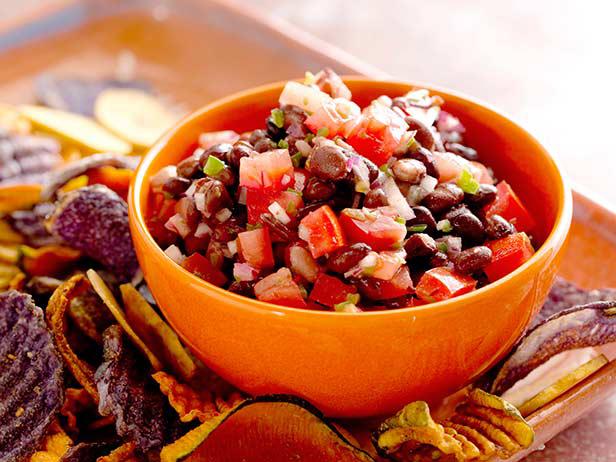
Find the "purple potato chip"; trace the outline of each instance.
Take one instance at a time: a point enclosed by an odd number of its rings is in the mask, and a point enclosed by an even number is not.
[[[96,99],[101,92],[107,89],[114,88],[133,88],[142,90],[147,92],[151,92],[151,87],[147,82],[133,80],[99,79],[63,78],[47,74],[43,74],[36,79],[35,89],[37,100],[42,104],[52,108],[80,114],[91,117],[94,115],[94,107]]]
[[[0,136],[0,185],[5,185],[19,183],[32,183],[45,178],[45,174],[63,162],[60,152],[61,148],[57,140],[46,136],[30,135],[19,135],[5,134]]]
[[[14,462],[24,460],[37,449],[63,403],[63,381],[62,362],[53,343],[52,337],[45,323],[42,310],[35,306],[31,296],[13,290],[0,293],[0,462]]]
[[[564,351],[607,344],[616,341],[616,301],[599,301],[583,305],[575,306],[557,313],[540,323],[523,337],[513,352],[502,364],[491,387],[491,393],[500,395],[539,366],[543,364],[555,355]]]
[[[562,278],[557,278],[543,306],[538,314],[533,320],[530,329],[532,329],[539,324],[555,314],[572,307],[599,301],[605,301],[616,300],[616,289],[611,288],[587,290],[580,288],[574,284]]]
[[[83,462],[96,461],[98,458],[106,455],[115,447],[117,442],[101,442],[97,441],[95,442],[81,442],[72,447],[64,454],[60,460],[60,462]]]
[[[72,178],[82,175],[91,169],[106,166],[129,169],[134,170],[140,161],[140,157],[134,156],[127,156],[111,153],[101,153],[85,157],[67,164],[63,167],[51,173],[46,181],[40,195],[40,200],[45,201],[51,200],[58,189]]]
[[[35,247],[39,247],[49,245],[59,244],[60,240],[50,234],[45,225],[46,218],[53,212],[55,208],[53,204],[48,202],[40,202],[34,206],[32,210],[23,210],[12,212],[9,216],[9,222],[16,231],[23,235],[27,243]]]
[[[130,234],[128,219],[128,208],[126,202],[113,191],[103,185],[95,185],[81,188],[67,193],[57,202],[55,211],[48,220],[48,227],[52,234],[63,240],[67,245],[80,251],[101,264],[113,274],[121,282],[126,282],[132,279],[139,267]]]
[[[103,341],[104,361],[95,373],[95,380],[100,398],[99,411],[102,416],[114,415],[117,434],[127,441],[134,441],[137,449],[144,454],[159,451],[177,426],[178,418],[171,413],[165,398],[151,376],[150,368],[146,361],[127,339],[118,325],[114,325],[104,330]]]

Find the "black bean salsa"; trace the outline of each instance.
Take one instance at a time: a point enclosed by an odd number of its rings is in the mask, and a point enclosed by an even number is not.
[[[325,69],[315,74],[307,73],[304,83],[289,81],[280,94],[279,104],[265,120],[265,128],[239,134],[231,130],[201,134],[198,148],[176,166],[167,166],[151,178],[151,215],[147,222],[152,235],[172,260],[206,281],[239,294],[275,304],[299,308],[351,312],[415,306],[456,297],[505,276],[530,258],[534,251],[527,233],[534,227],[534,219],[506,181],[495,182],[492,171],[478,160],[478,152],[463,143],[464,127],[456,117],[441,109],[443,99],[419,88],[397,97],[381,96],[362,109],[352,101],[351,91],[331,69]]]

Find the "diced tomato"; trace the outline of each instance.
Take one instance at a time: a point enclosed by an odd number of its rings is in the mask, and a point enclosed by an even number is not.
[[[527,235],[523,233],[515,233],[498,240],[488,242],[484,244],[492,250],[492,261],[484,270],[490,281],[494,281],[510,273],[527,261],[533,255],[535,251]]]
[[[401,117],[389,108],[381,104],[372,104],[364,109],[361,116],[357,119],[352,120],[345,128],[345,133],[347,136],[347,142],[352,146],[362,155],[371,160],[378,165],[383,165],[394,153],[400,143],[402,136],[406,131],[408,126]]]
[[[346,245],[346,240],[337,218],[330,206],[325,205],[305,216],[301,221],[299,227],[299,237],[308,243],[309,250],[314,258],[322,256]]]
[[[328,275],[324,273],[320,273],[317,277],[312,290],[309,295],[309,299],[331,308],[335,305],[346,301],[349,294],[357,293],[357,289],[353,286],[344,283],[336,277]]]
[[[413,293],[413,284],[408,267],[404,264],[390,280],[386,280],[370,278],[366,284],[364,284],[360,287],[360,291],[368,298],[372,300],[384,300],[402,297]]]
[[[517,231],[523,232],[531,230],[535,225],[535,221],[512,188],[507,182],[503,180],[497,184],[497,196],[495,200],[485,208],[485,216],[489,217],[496,214],[506,219],[516,226]]]
[[[161,193],[155,193],[151,202],[151,214],[147,221],[148,229],[156,241],[163,247],[167,246],[175,242],[177,235],[165,227],[165,225],[169,219],[175,214],[175,208],[177,201],[173,199],[168,199]]]
[[[474,168],[468,160],[460,156],[450,152],[446,152],[434,151],[433,153],[434,161],[439,173],[439,182],[456,181],[464,170],[474,171]]]
[[[477,281],[472,277],[458,273],[451,269],[444,267],[437,267],[429,270],[424,273],[420,279],[416,289],[417,296],[427,302],[433,302],[445,300],[471,291],[475,289]]]
[[[183,261],[182,267],[208,282],[220,287],[225,285],[227,281],[227,278],[221,270],[217,268],[204,256],[198,253],[194,253]]]
[[[284,191],[280,192],[275,190],[264,189],[260,190],[251,189],[247,189],[246,194],[246,204],[248,215],[248,223],[255,224],[261,222],[260,216],[264,213],[269,213],[268,207],[274,202],[278,202],[290,218],[296,216],[298,211],[304,204],[301,195],[293,191]]]
[[[184,244],[187,254],[192,254],[196,252],[205,251],[207,250],[210,239],[210,235],[208,234],[198,237],[195,236],[193,232],[184,238]]]
[[[92,169],[87,172],[88,180],[88,184],[102,184],[113,190],[121,197],[126,198],[131,180],[134,174],[133,170],[108,166],[104,166]]]
[[[391,207],[381,207],[374,209],[344,209],[341,213],[339,219],[343,229],[350,242],[354,243],[361,242],[366,243],[376,251],[389,250],[401,244],[407,232],[405,225],[395,220],[398,215],[396,211]]]
[[[311,115],[306,119],[305,124],[313,133],[317,133],[322,130],[326,129],[326,136],[330,138],[340,134],[344,134],[344,130],[347,125],[359,117],[360,113],[359,107],[354,103],[350,101],[341,99],[326,101]]]
[[[293,165],[288,150],[284,149],[279,149],[257,154],[250,157],[245,157],[240,160],[239,177],[240,175],[240,185],[252,189],[273,189],[282,190],[293,186],[294,177],[293,172]]]
[[[269,233],[268,228],[264,227],[248,231],[245,231],[238,234],[238,251],[243,260],[255,268],[261,269],[266,268],[270,268],[274,266],[274,259],[273,255],[272,244]]]
[[[257,299],[262,301],[290,307],[303,308],[307,306],[305,301],[302,296],[300,288],[297,283],[293,281],[291,273],[288,268],[282,267],[277,272],[267,276],[255,284],[254,289],[255,295]]]

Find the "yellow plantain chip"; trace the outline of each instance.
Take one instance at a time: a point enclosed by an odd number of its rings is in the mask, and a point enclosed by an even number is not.
[[[117,88],[111,88],[100,93],[95,102],[94,113],[98,122],[112,132],[141,149],[147,148],[153,145],[167,129],[171,128],[178,118],[171,112],[155,97],[143,91],[137,89]]]
[[[469,391],[468,401],[475,404],[493,409],[500,410],[507,414],[520,419],[523,420],[523,419],[519,411],[515,406],[499,396],[493,395],[479,388],[475,388]]]
[[[188,382],[193,378],[197,370],[197,366],[181,344],[177,335],[144,298],[131,284],[124,284],[120,287],[126,318],[129,324],[154,353],[158,357],[176,373]]]
[[[446,425],[452,428],[460,435],[464,436],[469,442],[473,444],[484,457],[488,457],[496,453],[497,448],[495,444],[475,429],[470,427],[458,424],[449,421]]]
[[[502,411],[490,408],[469,404],[465,404],[458,408],[456,412],[478,418],[488,422],[504,431],[518,443],[523,447],[527,447],[531,445],[534,439],[534,433],[524,419],[520,416],[513,416]]]
[[[224,419],[227,415],[221,414],[203,423],[199,426],[190,431],[172,443],[164,447],[160,454],[160,458],[161,462],[176,462],[183,459],[191,454]]]
[[[6,245],[20,244],[24,242],[24,239],[22,235],[13,229],[11,225],[5,220],[0,219],[0,242]]]
[[[99,399],[97,388],[94,382],[94,368],[89,364],[81,360],[75,353],[69,344],[66,335],[67,330],[66,313],[70,306],[72,299],[90,288],[87,280],[83,275],[79,274],[72,277],[63,283],[55,290],[50,299],[46,311],[46,317],[57,348],[63,359],[67,367],[76,379],[78,383],[82,385],[97,404]]]
[[[451,436],[461,444],[462,450],[463,455],[465,460],[471,460],[480,457],[481,453],[477,446],[469,441],[465,436],[459,433],[453,428],[449,427],[444,428],[445,433]]]
[[[12,133],[23,135],[29,134],[32,128],[30,122],[20,114],[16,107],[6,104],[0,103],[0,127],[5,129]]]
[[[29,462],[59,462],[72,445],[72,439],[56,424],[57,430],[44,438],[40,450],[36,452],[30,457]]]
[[[522,447],[503,431],[490,423],[475,417],[465,415],[455,414],[451,417],[451,421],[463,425],[476,429],[486,436],[492,441],[505,450],[504,454],[512,454]]]
[[[0,244],[0,262],[12,265],[16,264],[19,261],[21,254],[19,245],[11,244],[13,245],[5,244]]]
[[[157,371],[163,370],[163,366],[160,361],[137,334],[130,325],[122,309],[116,300],[112,292],[100,276],[93,269],[87,270],[87,276],[94,290],[99,296],[111,312],[118,323],[138,349],[142,351],[148,359],[152,366]]]
[[[188,422],[197,419],[202,422],[204,422],[216,416],[220,413],[213,397],[212,393],[208,391],[200,393],[197,392],[187,385],[179,383],[173,376],[161,371],[151,375],[159,385],[161,391],[168,399],[171,406],[178,414],[182,422]]]
[[[33,184],[13,184],[5,186],[0,186],[0,214],[12,212],[19,210],[29,209],[40,200],[40,196],[42,188],[41,184]],[[1,239],[4,240],[4,235]]]
[[[19,107],[20,113],[41,130],[52,133],[69,143],[77,145],[91,152],[114,152],[120,154],[128,154],[132,152],[132,145],[119,138],[91,119],[77,114],[48,108],[40,106],[25,105]]]
[[[609,362],[604,355],[599,355],[561,378],[551,385],[543,390],[520,406],[520,411],[522,415],[527,416],[555,399],[569,390]]]

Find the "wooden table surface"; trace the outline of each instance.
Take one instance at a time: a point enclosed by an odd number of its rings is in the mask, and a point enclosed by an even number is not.
[[[510,114],[537,137],[552,152],[575,183],[616,207],[616,191],[611,180],[616,171],[616,153],[612,152],[612,108],[616,107],[616,92],[614,85],[613,47],[616,42],[616,29],[613,25],[614,8],[609,1],[521,0],[514,2],[439,0],[426,1],[412,0],[285,0],[237,0],[284,19],[350,52],[354,55],[396,77],[429,82],[458,90],[484,100]],[[550,442],[544,450],[529,457],[527,461],[608,462],[616,461],[616,440],[612,432],[616,426],[616,397]],[[0,0],[0,19],[7,19],[29,8],[46,5],[49,0]],[[182,0],[158,0],[151,3],[174,3]]]

